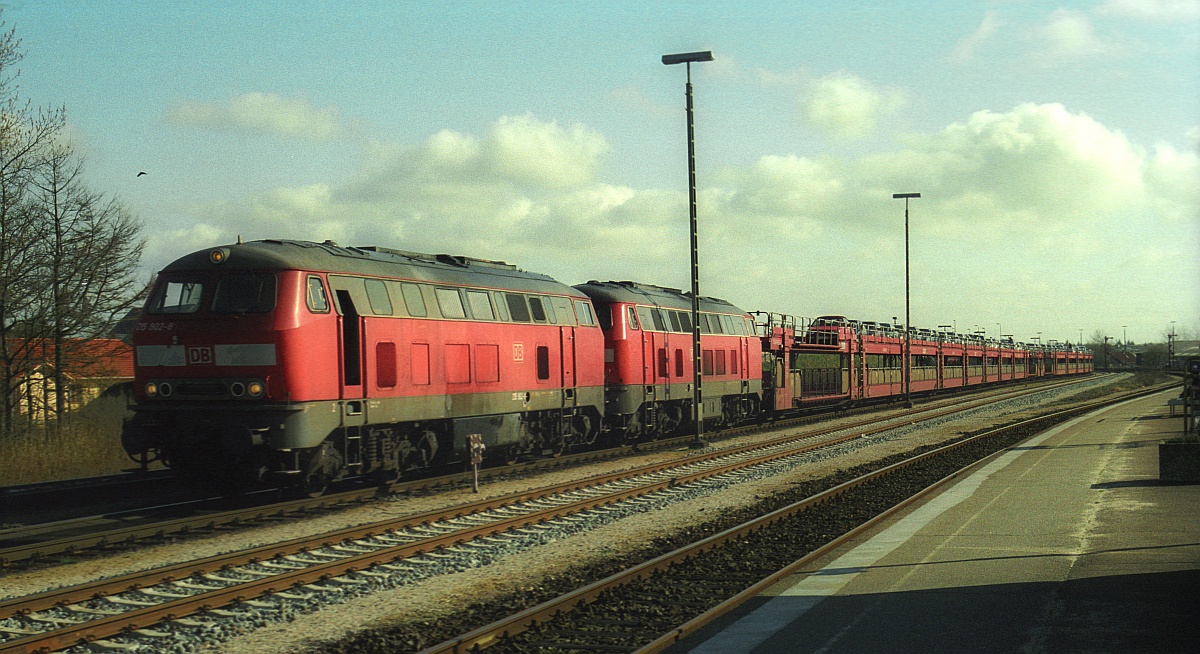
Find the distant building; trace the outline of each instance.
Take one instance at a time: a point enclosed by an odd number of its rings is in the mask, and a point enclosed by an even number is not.
[[[98,339],[86,340],[70,339],[64,345],[68,352],[62,376],[65,383],[65,408],[67,412],[79,410],[114,385],[132,381],[134,374],[134,360],[132,347],[119,339]],[[23,376],[18,386],[19,392],[18,411],[32,422],[43,422],[56,418],[53,343],[33,345],[29,359],[32,363],[29,373]]]
[[[1182,369],[1183,362],[1192,357],[1200,357],[1200,341],[1196,341],[1174,340],[1172,358],[1172,365],[1174,369]]]

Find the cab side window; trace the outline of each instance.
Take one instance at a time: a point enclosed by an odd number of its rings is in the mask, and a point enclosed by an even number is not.
[[[591,304],[583,300],[576,300],[575,305],[578,318],[580,324],[586,326],[596,326],[596,320],[593,313]]]
[[[547,322],[547,317],[541,299],[537,297],[528,297],[530,309],[534,322]]]
[[[311,312],[316,313],[328,313],[330,308],[323,282],[318,276],[309,276],[307,279],[307,305]]]

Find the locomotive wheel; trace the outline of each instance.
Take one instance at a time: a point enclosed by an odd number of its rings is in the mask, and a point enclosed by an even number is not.
[[[308,475],[305,479],[300,489],[301,493],[310,498],[315,498],[323,496],[328,489],[329,482],[328,477],[321,475]]]
[[[335,448],[329,443],[325,443],[315,453],[299,485],[299,491],[311,498],[319,497],[325,494],[329,485],[341,471],[341,457]]]
[[[674,434],[680,427],[683,422],[683,413],[682,408],[676,405],[664,406],[660,413],[660,430],[662,434],[667,435]]]
[[[150,463],[152,463],[160,459],[159,454],[148,449],[137,453],[138,454],[127,453],[127,455],[132,461],[138,465],[141,470],[147,470]]]

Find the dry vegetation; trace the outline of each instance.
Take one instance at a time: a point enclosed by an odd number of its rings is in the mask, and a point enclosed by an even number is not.
[[[106,396],[96,400],[64,422],[57,430],[51,425],[34,425],[10,438],[0,438],[0,486],[24,484],[117,473],[134,465],[122,450],[120,443],[121,420],[126,408],[126,398],[120,395]]]

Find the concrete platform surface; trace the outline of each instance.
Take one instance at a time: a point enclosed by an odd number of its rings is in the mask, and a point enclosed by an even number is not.
[[[1182,421],[1169,418],[1166,402],[1173,393],[1162,393],[1083,416],[1046,432],[1004,454],[866,536],[786,580],[669,651],[702,654],[801,652],[844,653],[890,652],[1200,652],[1200,485],[1158,481],[1157,442],[1178,436]]]

